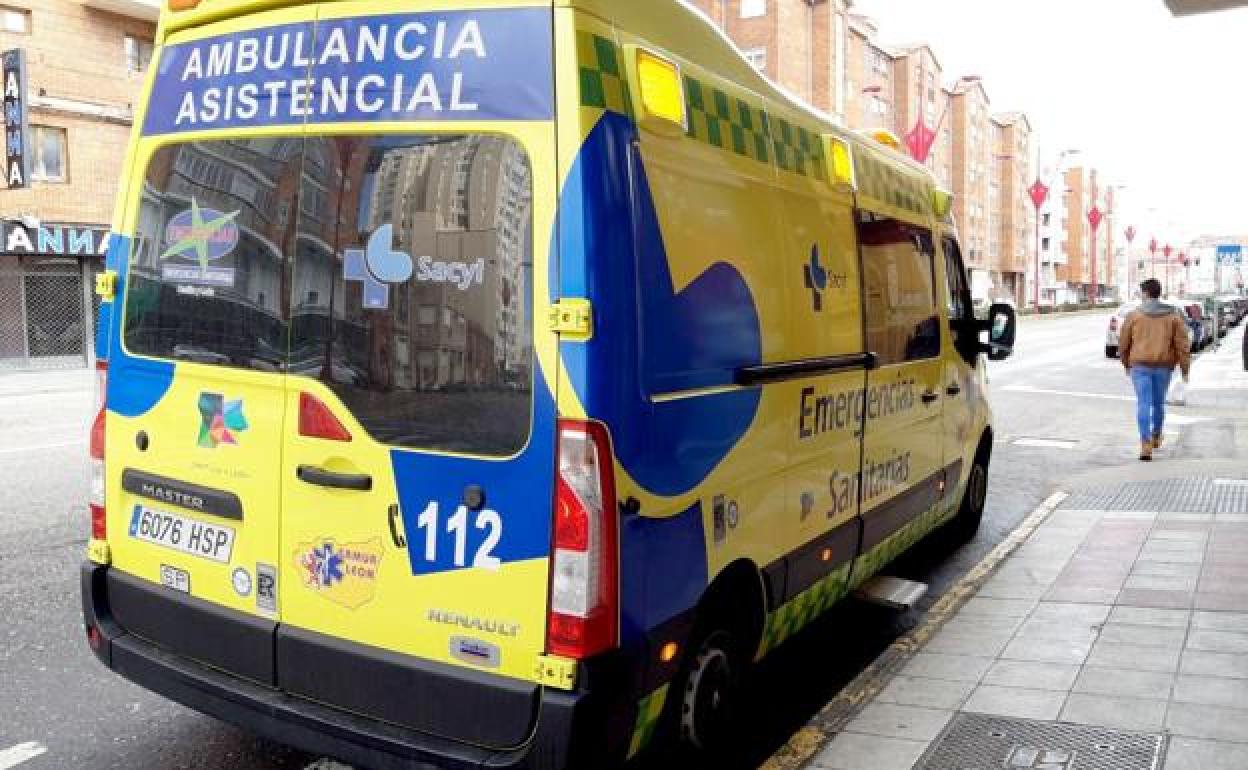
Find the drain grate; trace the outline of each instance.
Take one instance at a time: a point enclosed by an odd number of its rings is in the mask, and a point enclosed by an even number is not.
[[[1127,483],[1113,486],[1076,491],[1063,502],[1062,508],[1072,510],[1111,510],[1229,514],[1248,513],[1248,485],[1229,479],[1189,478]]]
[[[1164,756],[1165,742],[1163,735],[1118,731],[1099,727],[1018,719],[967,713],[956,714],[947,728],[915,766],[914,770],[1123,770],[1160,770]]]

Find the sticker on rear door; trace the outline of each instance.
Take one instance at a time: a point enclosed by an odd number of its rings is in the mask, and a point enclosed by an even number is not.
[[[133,511],[128,533],[132,538],[198,557],[222,563],[229,563],[236,531],[229,527],[201,522],[190,518],[136,504]]]
[[[384,551],[380,537],[361,543],[338,543],[329,538],[324,538],[300,544],[294,555],[295,564],[301,575],[305,587],[344,607],[354,610],[374,599],[379,567]]]

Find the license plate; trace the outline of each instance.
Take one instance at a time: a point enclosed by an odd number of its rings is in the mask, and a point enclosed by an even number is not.
[[[190,593],[190,577],[187,571],[167,565],[162,564],[160,568],[161,583],[165,586],[184,593]]]
[[[200,522],[190,518],[140,505],[135,505],[128,533],[132,538],[198,557],[221,563],[229,563],[236,532],[233,528]]]

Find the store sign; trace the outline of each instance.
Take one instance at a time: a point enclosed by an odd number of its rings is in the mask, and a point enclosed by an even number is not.
[[[5,128],[5,178],[9,189],[18,189],[27,187],[29,183],[29,154],[27,150],[28,127],[27,120],[27,80],[24,49],[12,49],[0,55],[3,66],[3,104]]]
[[[36,228],[27,228],[18,222],[1,222],[0,229],[0,252],[7,254],[67,256],[102,256],[108,251],[109,229],[101,226],[46,223]]]

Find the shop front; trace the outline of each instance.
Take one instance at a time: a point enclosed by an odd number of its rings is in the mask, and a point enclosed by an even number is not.
[[[95,319],[94,275],[103,269],[103,258],[108,242],[108,227],[97,224],[38,222],[27,218],[0,221],[0,370],[67,368],[89,366],[93,359],[93,327]]]

